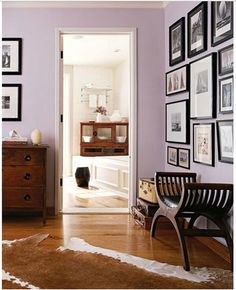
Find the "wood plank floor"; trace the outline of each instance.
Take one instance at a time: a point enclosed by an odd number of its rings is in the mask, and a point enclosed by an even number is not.
[[[133,218],[128,214],[106,214],[72,215],[61,215],[47,220],[46,226],[43,226],[40,218],[34,217],[4,217],[3,221],[2,230],[3,240],[10,240],[17,239],[40,233],[48,233],[54,237],[42,242],[42,246],[48,248],[57,248],[58,246],[65,245],[71,237],[77,237],[85,239],[86,241],[95,246],[103,247],[142,257],[150,259],[155,259],[159,261],[175,265],[182,265],[179,243],[174,230],[168,222],[159,222],[160,227],[157,232],[158,236],[154,239],[150,237],[149,232],[145,230],[134,222]],[[210,267],[215,267],[225,269],[230,269],[230,264],[200,242],[193,238],[187,238],[187,245],[189,252],[189,256],[191,265],[201,267],[205,266]]]

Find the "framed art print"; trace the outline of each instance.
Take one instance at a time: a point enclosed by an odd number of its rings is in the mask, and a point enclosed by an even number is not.
[[[2,41],[2,74],[5,75],[20,75],[22,71],[22,39],[20,38],[3,38]]]
[[[178,148],[178,166],[181,167],[188,169],[190,169],[190,149],[182,148]]]
[[[166,73],[166,95],[168,96],[176,94],[185,92],[189,90],[189,66],[187,65],[185,65],[181,67]]]
[[[169,27],[169,65],[172,66],[184,61],[185,57],[185,19],[183,16],[182,18]]]
[[[199,59],[195,61],[190,63],[190,118],[197,119],[212,118],[216,118],[216,53],[212,53]]]
[[[188,13],[187,19],[188,25],[188,57],[190,58],[206,50],[207,50],[207,23],[208,5],[207,1],[203,1]]]
[[[179,101],[166,104],[166,137],[166,142],[174,143],[178,143],[189,144],[189,104],[188,100],[182,100],[184,101]]]
[[[197,163],[200,163],[211,166],[214,166],[214,123],[204,123],[200,124],[193,124],[193,161]]]
[[[221,121],[217,121],[217,127],[218,147],[218,151],[219,161],[227,163],[233,163],[234,148],[233,143],[233,138],[234,140],[233,133],[233,120],[225,120]]]
[[[178,149],[174,147],[168,146],[167,149],[167,163],[172,165],[177,166],[178,164]]]
[[[21,121],[21,84],[3,84],[2,87],[2,121]]]
[[[224,75],[226,74],[233,73],[233,64],[234,60],[233,53],[233,45],[230,45],[226,47],[220,50],[219,50],[218,54],[219,66],[219,75]]]
[[[233,37],[233,1],[213,1],[215,2],[211,2],[211,15],[212,23],[211,40],[212,46],[215,46]]]
[[[232,113],[233,111],[233,101],[234,97],[233,80],[233,76],[229,76],[231,77],[224,78],[219,80],[219,112],[222,113]]]

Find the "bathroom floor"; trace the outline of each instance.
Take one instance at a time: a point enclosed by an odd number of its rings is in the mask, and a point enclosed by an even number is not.
[[[67,177],[63,179],[63,208],[128,208],[128,199],[119,195],[115,192],[101,188],[96,187],[92,184],[87,188],[78,187],[73,177]]]

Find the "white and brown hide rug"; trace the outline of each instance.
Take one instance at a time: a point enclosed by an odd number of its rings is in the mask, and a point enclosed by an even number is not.
[[[39,234],[24,239],[9,241],[3,241],[3,246],[2,250],[3,258],[3,268],[2,272],[3,282],[3,289],[100,289],[173,289],[182,288],[189,289],[216,288],[220,289],[227,288],[232,288],[232,273],[227,270],[192,267],[190,272],[185,272],[181,266],[175,266],[137,257],[111,250],[92,246],[87,243],[83,240],[78,238],[71,238],[67,247],[61,247],[56,250],[46,249],[39,245],[41,241],[51,237],[47,234]]]

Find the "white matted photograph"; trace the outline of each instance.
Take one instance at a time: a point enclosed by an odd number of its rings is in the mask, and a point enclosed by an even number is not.
[[[3,84],[2,87],[2,121],[21,121],[21,84]]]
[[[234,55],[233,45],[230,45],[226,47],[220,50],[219,50],[218,54],[219,64],[219,75],[223,75],[228,74],[233,72],[234,59]]]
[[[181,167],[188,169],[190,169],[190,149],[184,148],[178,148],[178,166]]]
[[[233,87],[233,76],[229,76],[231,77],[224,78],[219,80],[219,112],[222,113],[232,113],[233,111],[234,90]]]
[[[227,163],[233,163],[234,148],[233,143],[233,120],[224,120],[222,121],[217,121],[217,127],[218,147],[218,151],[219,161]]]
[[[167,163],[172,165],[177,166],[178,164],[178,149],[174,147],[168,146],[167,149]]]
[[[22,66],[22,39],[20,38],[3,38],[2,41],[2,74],[5,75],[17,75],[21,74]]]
[[[179,68],[166,73],[166,95],[168,96],[173,95],[178,93],[182,93],[186,91],[188,91],[189,83],[189,69],[188,65],[186,65]]]

